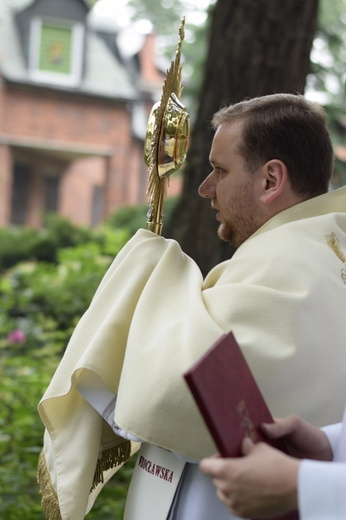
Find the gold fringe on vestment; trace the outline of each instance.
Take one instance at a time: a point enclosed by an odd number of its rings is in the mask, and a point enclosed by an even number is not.
[[[58,499],[57,494],[52,484],[48,469],[46,464],[46,460],[43,449],[40,454],[39,459],[37,473],[37,481],[39,485],[40,492],[42,496],[41,505],[47,520],[61,520],[61,516],[60,512]]]
[[[52,484],[46,462],[46,459],[43,451],[41,451],[39,458],[37,473],[37,481],[39,485],[40,494],[42,494],[41,505],[47,520],[61,520],[58,498],[57,494]],[[125,463],[131,456],[131,441],[124,441],[114,447],[104,450],[101,456],[97,461],[95,472],[92,485],[90,491],[91,492],[95,489],[97,485],[104,482],[103,472]]]
[[[101,457],[98,459],[93,480],[93,483],[90,491],[93,491],[99,483],[104,483],[103,473],[108,470],[120,465],[126,462],[130,458],[131,454],[131,441],[124,441],[119,444],[103,451]]]

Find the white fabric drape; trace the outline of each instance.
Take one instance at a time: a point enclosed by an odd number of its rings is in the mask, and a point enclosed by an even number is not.
[[[346,321],[345,317],[346,285],[343,277],[346,267],[341,254],[346,255],[346,189],[341,189],[298,205],[277,215],[242,245],[231,259],[215,267],[204,280],[197,266],[174,242],[141,229],[118,255],[100,285],[89,308],[78,324],[59,367],[39,405],[39,412],[47,430],[44,451],[52,485],[57,495],[62,520],[84,518],[97,459],[101,450],[120,442],[109,427],[105,428],[103,419],[76,388],[79,378],[102,394],[103,389],[117,397],[114,420],[119,427],[146,442],[161,446],[191,459],[198,459],[217,451],[181,375],[223,333],[232,330],[246,357],[273,415],[281,416],[294,412],[319,425],[337,421],[342,412],[345,395],[342,391],[346,364]],[[333,248],[330,236],[336,240]]]

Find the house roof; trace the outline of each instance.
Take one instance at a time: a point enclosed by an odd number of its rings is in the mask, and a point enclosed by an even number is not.
[[[27,84],[67,91],[104,97],[113,99],[136,100],[139,96],[124,65],[97,32],[95,23],[87,23],[85,50],[85,71],[79,85],[72,87],[48,84],[32,79],[24,57],[20,39],[15,21],[15,14],[28,8],[38,0],[0,0],[0,73],[6,79],[15,83]],[[79,0],[86,5],[85,0]]]

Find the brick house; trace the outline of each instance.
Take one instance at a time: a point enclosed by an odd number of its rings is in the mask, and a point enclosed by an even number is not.
[[[154,102],[159,99],[165,75],[154,63],[154,35],[144,36],[139,49],[130,59],[124,60],[116,43],[116,32],[102,29],[91,22],[89,7],[84,0],[1,0],[0,5],[0,227],[12,225],[42,226],[44,214],[49,210],[67,218],[76,224],[95,226],[122,205],[131,205],[146,202],[147,176],[143,158],[143,144],[148,114]]]

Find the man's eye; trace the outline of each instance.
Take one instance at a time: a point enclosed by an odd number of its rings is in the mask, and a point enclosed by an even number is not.
[[[215,170],[217,176],[220,177],[222,175],[223,171],[223,169],[219,168],[216,167]]]

